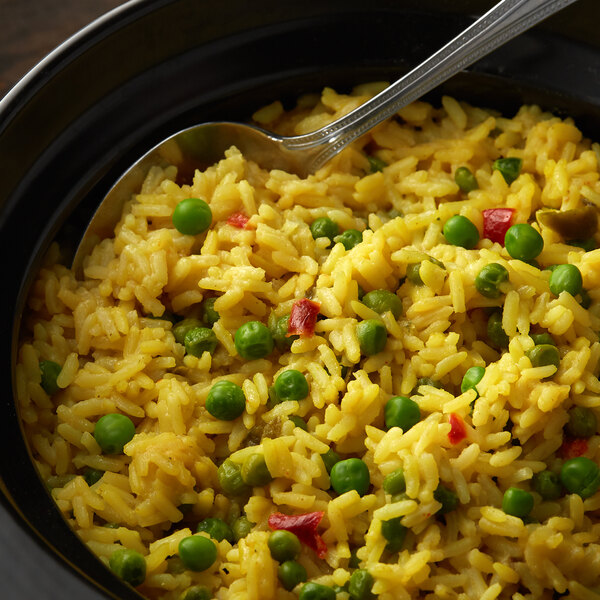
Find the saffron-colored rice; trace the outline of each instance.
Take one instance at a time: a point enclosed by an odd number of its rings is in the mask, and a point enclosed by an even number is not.
[[[512,485],[532,492],[531,477],[545,469],[560,471],[568,408],[584,405],[600,416],[600,249],[585,252],[535,220],[537,209],[569,210],[588,205],[600,207],[600,147],[585,139],[570,119],[563,120],[526,105],[512,119],[444,96],[441,109],[417,101],[349,147],[307,180],[281,171],[265,171],[232,148],[220,162],[179,185],[175,167],[151,169],[139,194],[126,204],[113,238],[101,241],[86,260],[83,280],[60,263],[59,249],[54,245],[30,293],[16,370],[19,410],[37,465],[59,508],[85,544],[105,562],[121,546],[144,554],[148,573],[139,591],[151,599],[179,600],[191,585],[206,585],[217,600],[284,600],[298,597],[278,584],[277,565],[267,548],[269,514],[325,511],[319,530],[329,549],[323,560],[306,546],[298,559],[313,582],[344,587],[350,576],[352,551],[374,578],[373,592],[381,599],[551,599],[555,593],[579,600],[600,598],[600,492],[584,500],[574,493],[546,502],[535,492],[530,520],[508,515],[502,509],[503,492]],[[532,222],[545,241],[536,266],[511,258],[504,247],[483,237],[472,251],[446,243],[441,227],[453,214],[465,215],[482,231],[484,208],[513,207],[515,223]],[[295,301],[308,296],[321,305],[315,335],[294,340],[289,351],[249,362],[238,357],[233,335],[244,322],[288,314]],[[256,121],[283,134],[303,133],[321,127],[358,106],[384,86],[375,83],[343,96],[328,88],[286,113],[278,102],[256,112]],[[232,520],[243,513],[255,526],[239,543],[219,542],[217,562],[203,573],[173,567],[180,539],[194,533],[198,522],[209,516]],[[217,351],[189,357],[173,337],[165,311],[188,317],[199,315],[200,302],[215,296]],[[239,463],[250,453],[262,452],[274,481],[244,498],[227,498],[218,485],[217,467],[227,455]],[[371,485],[367,494],[333,492],[321,455],[330,447],[344,458],[359,456],[369,468]],[[137,433],[121,455],[104,455],[93,436],[95,424],[102,415],[118,412],[131,417]],[[218,421],[204,407],[212,383],[223,378],[243,386],[247,410],[234,421]],[[187,197],[204,198],[213,211],[210,231],[200,236],[182,235],[170,221],[176,204]],[[557,298],[549,291],[550,264],[578,265],[592,303],[587,308],[565,291]],[[306,400],[269,404],[269,388],[279,373],[289,367],[305,373],[311,390]],[[408,395],[420,405],[422,420],[408,431],[384,427],[384,405],[392,395]],[[312,237],[309,225],[323,215],[363,234],[363,241],[350,250]],[[383,352],[362,357],[355,325],[363,319],[381,319],[389,335]],[[479,270],[495,261],[509,273],[508,289],[497,299],[484,298],[474,286]],[[561,366],[533,366],[526,354],[534,346],[530,333],[549,331],[560,350]],[[359,290],[388,289],[402,298],[403,315],[378,314],[360,302]],[[400,553],[388,553],[380,523],[398,517],[409,531]],[[503,308],[502,327],[510,339],[509,347],[499,352],[485,334],[489,310]],[[382,489],[383,477],[400,467],[405,470],[406,496],[393,501]],[[41,386],[39,360],[59,362],[58,392],[49,397]],[[522,158],[522,172],[510,186],[491,164],[505,156]],[[459,507],[441,517],[434,493],[440,483],[457,493]],[[469,166],[480,186],[463,194],[452,176],[460,166]],[[460,391],[462,378],[472,365],[486,368],[477,390]],[[465,422],[466,438],[454,445],[449,440],[451,413]],[[428,255],[444,264],[423,261],[420,286],[406,279],[407,267]],[[600,435],[589,437],[585,457],[600,462]],[[248,227],[240,230],[226,222],[237,211],[249,217]],[[86,466],[106,472],[90,487],[82,476]],[[375,156],[387,165],[380,171],[372,172],[367,156]],[[304,418],[308,432],[294,426],[291,415]],[[432,379],[440,388],[418,381]]]

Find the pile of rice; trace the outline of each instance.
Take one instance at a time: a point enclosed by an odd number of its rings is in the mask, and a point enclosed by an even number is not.
[[[83,280],[61,264],[59,250],[54,246],[29,295],[16,372],[20,413],[38,468],[61,512],[85,544],[105,562],[118,547],[134,548],[145,556],[148,575],[138,591],[152,599],[177,600],[190,585],[206,584],[218,600],[294,599],[298,593],[283,590],[267,545],[269,514],[325,511],[319,530],[329,549],[324,560],[304,546],[299,559],[312,582],[343,586],[350,577],[349,559],[352,549],[374,578],[373,592],[382,600],[420,598],[511,599],[568,597],[584,600],[600,598],[600,492],[585,500],[573,493],[547,502],[534,492],[535,506],[528,521],[506,514],[501,508],[504,491],[512,485],[530,490],[534,473],[560,469],[567,410],[575,405],[589,407],[600,417],[600,249],[587,252],[568,244],[550,228],[541,227],[544,244],[538,267],[511,258],[501,245],[483,238],[472,251],[445,242],[442,225],[456,213],[468,217],[482,233],[482,209],[514,207],[514,223],[533,222],[537,208],[571,209],[600,203],[600,147],[585,139],[570,119],[561,120],[535,106],[523,106],[512,120],[445,96],[439,109],[416,101],[347,149],[307,180],[281,171],[265,171],[232,148],[218,164],[195,174],[191,185],[177,185],[175,167],[151,169],[140,192],[126,206],[112,238],[101,241],[86,260]],[[249,362],[238,357],[232,336],[244,322],[288,314],[295,301],[307,296],[321,305],[315,335],[296,339],[288,351]],[[284,134],[311,132],[350,111],[383,87],[372,83],[344,96],[326,88],[320,96],[305,96],[287,113],[278,101],[256,113],[256,122]],[[239,543],[219,542],[216,563],[204,573],[168,569],[181,539],[195,532],[197,523],[208,516],[230,520],[242,513],[256,526]],[[216,296],[218,350],[190,357],[175,340],[164,311],[193,317],[206,296]],[[218,486],[217,467],[228,455],[238,462],[255,451],[262,452],[274,481],[241,501],[225,496]],[[321,455],[331,447],[344,458],[359,457],[368,465],[372,484],[367,494],[333,492]],[[115,411],[132,417],[137,433],[121,455],[104,455],[93,436],[95,421]],[[217,421],[204,407],[211,385],[222,377],[243,386],[246,411],[235,421]],[[177,202],[192,196],[207,200],[214,217],[209,232],[196,237],[179,234],[170,220]],[[592,301],[588,310],[567,293],[551,295],[545,265],[577,264]],[[268,406],[269,388],[279,373],[291,367],[305,374],[311,387],[308,399]],[[419,404],[423,419],[408,432],[384,427],[383,408],[392,395],[408,395]],[[363,232],[363,241],[350,250],[312,237],[309,225],[322,216]],[[509,272],[510,289],[497,300],[483,297],[473,283],[481,267],[495,261]],[[549,331],[560,349],[561,367],[532,367],[525,353],[533,346],[529,332]],[[382,319],[389,335],[384,351],[369,357],[361,356],[355,325],[363,319]],[[359,286],[365,291],[385,288],[400,296],[404,315],[376,314],[358,300]],[[511,340],[507,351],[498,352],[485,335],[486,307],[503,307],[502,326]],[[397,516],[409,531],[402,551],[387,553],[380,522]],[[392,503],[381,487],[383,478],[400,466],[405,470],[407,499]],[[40,360],[62,364],[57,393],[50,398],[40,385]],[[523,159],[521,175],[509,186],[491,162],[506,156]],[[440,482],[458,495],[459,507],[441,518],[433,494]],[[405,279],[407,265],[420,261],[424,252],[444,263],[445,269],[425,260],[420,287]],[[460,191],[452,176],[459,166],[469,166],[480,186],[467,194]],[[487,369],[476,390],[459,391],[464,373],[477,364]],[[468,436],[457,445],[449,442],[451,412],[463,418]],[[600,435],[591,436],[585,456],[600,462]],[[87,466],[106,472],[91,488],[81,475]],[[236,228],[226,221],[236,211],[250,217],[247,228]],[[388,165],[380,172],[371,172],[367,157],[374,154]],[[304,418],[309,431],[294,426],[290,414]],[[424,376],[442,385],[414,387]]]

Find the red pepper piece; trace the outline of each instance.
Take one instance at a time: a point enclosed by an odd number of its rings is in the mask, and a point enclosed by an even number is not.
[[[465,439],[467,435],[466,429],[462,418],[458,415],[452,412],[449,416],[449,422],[451,426],[451,430],[448,434],[448,438],[451,444],[455,445]]]
[[[483,237],[504,245],[504,240],[506,232],[510,228],[515,210],[511,208],[497,208],[493,209],[487,209],[482,211],[484,224],[483,227]]]
[[[568,459],[582,456],[587,452],[588,448],[588,441],[584,438],[566,438],[563,443],[560,449],[560,453],[564,458]]]
[[[227,220],[227,224],[237,228],[244,229],[250,228],[248,226],[249,219],[246,215],[241,212],[236,212],[232,214]]]
[[[288,324],[288,332],[285,336],[299,335],[305,337],[313,336],[318,314],[320,309],[320,304],[304,298],[295,302],[292,307]]]
[[[322,511],[314,512],[297,515],[287,515],[280,513],[274,513],[269,516],[268,523],[269,527],[273,530],[286,530],[292,532],[298,537],[300,541],[308,546],[316,552],[319,558],[324,558],[328,550],[326,544],[316,530],[324,514]]]

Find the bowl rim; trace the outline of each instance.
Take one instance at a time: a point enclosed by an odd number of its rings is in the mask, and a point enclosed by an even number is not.
[[[172,3],[176,0],[129,0],[97,18],[74,33],[50,52],[11,87],[4,97],[0,99],[0,135],[23,104],[29,102],[39,90],[90,45],[94,45],[131,22]],[[84,582],[86,578],[78,567],[73,567],[67,559],[53,551],[51,554],[55,563],[60,563],[71,577],[74,571]],[[39,544],[53,550],[52,546],[47,543],[27,520],[20,516],[18,525],[32,537],[36,538]],[[10,493],[5,497],[0,486],[0,500],[5,499],[14,508]],[[90,594],[95,591],[99,588],[91,588]],[[0,484],[3,477],[0,473]]]

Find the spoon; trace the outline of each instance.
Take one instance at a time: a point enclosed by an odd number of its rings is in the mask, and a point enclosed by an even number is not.
[[[234,145],[247,157],[266,169],[281,169],[305,177],[314,172],[350,143],[410,103],[505,43],[549,16],[576,1],[574,0],[501,0],[490,10],[434,54],[380,93],[351,112],[317,131],[293,137],[282,137],[250,125],[228,122],[212,122],[190,127],[171,136],[146,153],[123,174],[105,197],[91,220],[77,249],[72,265],[76,272],[81,272],[84,258],[99,240],[112,235],[114,226],[118,221],[124,204],[141,185],[149,169],[153,166],[167,163],[181,166],[192,164],[207,166],[222,158],[225,150]]]

